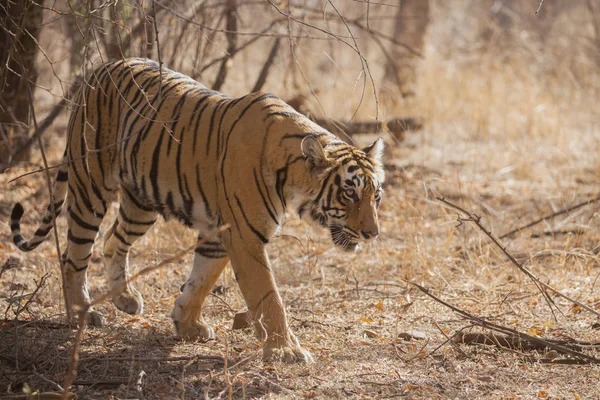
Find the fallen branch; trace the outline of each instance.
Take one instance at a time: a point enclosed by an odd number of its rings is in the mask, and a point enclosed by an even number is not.
[[[542,222],[555,217],[574,211],[585,206],[593,204],[600,201],[600,196],[596,197],[597,198],[590,199],[586,201],[563,209],[544,216],[533,221],[527,224],[520,227],[514,229],[498,237],[502,239],[512,236],[517,233],[532,227]]]
[[[480,332],[475,333],[473,332],[461,332],[453,337],[454,343],[473,344],[478,344],[495,345],[500,347],[526,351],[537,350],[547,350],[547,343],[522,342],[518,336],[506,334],[495,334],[491,335],[486,333]],[[561,340],[545,339],[547,342],[564,346],[576,351],[583,351],[584,348],[600,348],[600,342],[596,343],[573,340]]]
[[[39,320],[27,320],[5,319],[0,319],[0,326],[4,327],[15,328],[19,329],[24,328],[30,327],[34,328],[53,329],[69,329],[71,328],[68,324],[49,321]]]
[[[171,362],[197,360],[202,360],[219,362],[223,363],[224,361],[223,356],[209,356],[198,355],[194,356],[187,356],[165,357],[110,357],[100,358],[96,357],[80,359],[79,361],[80,363],[87,362]]]
[[[576,300],[562,293],[553,287],[543,282],[529,270],[516,260],[514,256],[508,252],[507,248],[501,244],[497,238],[487,229],[481,224],[481,218],[477,215],[458,206],[448,201],[442,197],[436,197],[437,200],[464,214],[464,216],[458,215],[458,222],[460,226],[465,222],[473,222],[505,255],[509,259],[511,263],[528,276],[538,288],[548,303],[553,315],[554,313],[552,306],[556,306],[554,302],[549,296],[544,289],[546,289],[597,316],[600,317],[600,313],[591,307]]]
[[[481,344],[482,345],[494,346],[501,349],[528,351],[532,350],[541,351],[547,350],[547,346],[536,343],[524,342],[518,338],[510,335],[495,333],[486,333],[482,332],[476,333],[471,332],[469,333],[460,332],[455,335],[450,343],[454,345],[460,344],[473,345]],[[567,358],[557,358],[558,352],[554,350],[548,352],[542,357],[528,357],[529,361],[538,363],[576,365],[589,364],[586,360]]]
[[[58,400],[64,398],[62,392],[43,392],[39,393],[35,391],[34,393],[22,394],[2,396],[1,399],[4,400]],[[70,394],[66,399],[76,399],[76,396],[74,394]]]
[[[600,359],[571,349],[564,345],[555,343],[549,340],[544,339],[527,334],[514,329],[490,322],[482,318],[472,315],[467,312],[456,307],[442,300],[438,297],[434,295],[427,289],[420,285],[413,282],[406,281],[434,300],[466,318],[474,325],[514,337],[517,343],[522,342],[527,342],[537,346],[541,346],[557,351],[558,353],[574,357],[576,361],[588,364],[600,365]]]
[[[113,387],[117,387],[121,385],[125,385],[129,384],[130,380],[129,378],[117,379],[101,380],[96,381],[90,380],[82,380],[74,381],[72,385],[91,386],[98,386]]]

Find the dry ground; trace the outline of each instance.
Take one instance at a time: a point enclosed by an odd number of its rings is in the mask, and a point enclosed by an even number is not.
[[[149,274],[136,283],[146,301],[145,314],[134,317],[120,313],[109,302],[100,306],[106,317],[106,327],[85,332],[74,390],[81,399],[227,397],[229,389],[235,397],[298,398],[541,398],[578,399],[600,398],[600,366],[541,364],[538,353],[500,350],[490,346],[449,345],[445,339],[470,323],[411,287],[405,280],[419,282],[453,305],[474,314],[541,337],[599,341],[596,317],[555,297],[562,311],[555,319],[537,289],[470,225],[455,226],[456,214],[435,200],[437,194],[478,213],[490,229],[498,235],[547,213],[597,196],[599,185],[600,127],[598,123],[598,92],[567,83],[558,88],[538,79],[537,72],[523,73],[499,64],[469,66],[459,73],[441,60],[427,64],[421,73],[421,102],[414,107],[428,119],[424,131],[410,134],[401,145],[389,145],[386,192],[380,215],[382,233],[379,240],[359,253],[347,254],[334,249],[323,233],[315,232],[290,215],[280,236],[272,241],[269,252],[293,329],[317,361],[310,365],[264,364],[260,359],[260,345],[249,331],[231,330],[233,315],[244,304],[228,268],[208,302],[207,317],[216,327],[218,340],[206,344],[175,341],[168,313],[190,267],[191,255],[165,269]],[[7,219],[14,202],[23,201],[27,211],[23,221],[25,234],[32,234],[48,195],[41,173],[8,184],[9,180],[36,167],[27,164],[0,176],[0,264],[7,268],[0,281],[0,317],[6,319],[0,328],[0,392],[17,391],[25,383],[33,390],[54,391],[64,380],[75,332],[63,324],[59,274],[52,240],[28,255],[17,252],[11,242]],[[600,264],[596,254],[600,243],[600,205],[595,204],[537,225],[503,243],[542,280],[600,311]],[[157,263],[193,243],[194,234],[176,224],[160,222],[134,246],[130,261],[137,270]],[[106,292],[99,240],[89,272],[93,298]],[[60,135],[47,134],[52,163],[56,163],[64,145]],[[44,275],[48,275],[32,303],[18,314],[20,323],[10,322],[29,295]],[[423,340],[404,340],[398,335],[415,330],[425,335]],[[101,228],[102,235],[115,213],[114,207]],[[58,220],[64,247],[65,219]],[[53,127],[56,133],[64,130],[64,120]],[[229,360],[226,371],[221,358]]]

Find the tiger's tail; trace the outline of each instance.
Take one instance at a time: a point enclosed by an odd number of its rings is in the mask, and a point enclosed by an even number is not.
[[[11,230],[14,244],[22,251],[28,252],[39,246],[48,236],[52,228],[55,218],[52,212],[52,204],[48,205],[46,213],[34,235],[30,240],[25,241],[20,232],[20,221],[24,213],[24,209],[21,203],[17,203],[14,207],[11,214]],[[68,183],[68,170],[69,164],[65,163],[59,169],[55,179],[55,183],[53,188],[55,205],[54,205],[56,216],[60,215],[64,203],[67,195]]]

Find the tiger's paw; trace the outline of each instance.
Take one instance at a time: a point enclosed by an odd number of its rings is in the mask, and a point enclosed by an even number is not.
[[[181,339],[192,340],[199,340],[205,342],[217,339],[213,328],[207,324],[201,322],[187,323],[182,322],[174,320],[174,323],[176,332],[176,336]]]
[[[298,346],[277,347],[265,345],[263,349],[263,361],[268,362],[274,362],[297,363],[304,363],[306,364],[314,362],[314,360],[310,352]]]
[[[115,306],[120,310],[126,313],[134,315],[143,313],[143,309],[144,305],[143,299],[141,295],[137,290],[131,288],[127,289],[112,299]]]
[[[85,319],[85,323],[87,327],[102,327],[104,324],[104,317],[102,313],[88,309],[84,317]],[[81,313],[85,311],[83,309],[75,305],[73,311],[72,309],[70,320],[72,325],[80,327],[81,317]]]

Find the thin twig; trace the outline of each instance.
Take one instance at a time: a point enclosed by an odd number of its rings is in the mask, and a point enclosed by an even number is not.
[[[65,390],[57,383],[45,377],[36,371],[35,370],[31,372],[40,379],[52,385],[56,390],[61,391],[61,392]]]
[[[378,119],[379,105],[376,89],[376,85],[367,60],[362,53],[358,45],[356,39],[346,21],[336,8],[334,4],[329,1],[328,3],[333,8],[348,31],[351,39],[352,39],[352,43],[340,36],[335,34],[329,30],[321,28],[298,19],[292,16],[290,12],[286,13],[271,0],[266,0],[280,15],[287,17],[289,21],[293,21],[302,26],[310,28],[323,33],[335,39],[349,47],[358,55],[361,63],[361,74],[365,75],[363,78],[364,82],[363,89],[363,93],[361,96],[360,102],[355,111],[351,119],[352,119],[357,112],[362,102],[366,85],[366,75],[368,75],[372,85],[376,106],[376,119]]]
[[[79,311],[79,327],[76,333],[73,345],[70,356],[69,365],[68,371],[65,378],[63,395],[62,399],[67,400],[70,395],[70,389],[72,384],[76,377],[77,373],[77,368],[79,357],[79,350],[87,323],[87,309]],[[66,298],[66,292],[65,295]]]
[[[185,356],[163,357],[93,357],[81,359],[79,361],[80,363],[87,362],[93,362],[97,363],[104,362],[167,362],[188,361],[192,360],[193,361],[202,360],[219,362],[223,362],[224,360],[222,356],[210,356],[196,355],[194,356]]]
[[[538,15],[539,11],[540,12],[542,5],[544,1],[545,0],[540,0],[539,6],[538,7],[534,15]]]
[[[471,358],[452,340],[455,336],[449,337],[439,325],[437,321],[434,318],[433,322],[436,327],[440,332],[446,339],[446,342],[443,343],[449,343],[462,355],[466,358],[469,359]]]
[[[494,237],[492,233],[481,224],[481,217],[454,204],[441,197],[436,197],[437,200],[461,212],[468,217],[457,215],[458,224],[461,225],[465,222],[473,222],[495,245],[499,247],[502,251],[514,265],[528,276],[536,286],[548,304],[553,316],[555,320],[557,320],[553,306],[559,309],[554,302],[542,287],[545,284],[539,280],[536,276],[515,259],[499,241]]]
[[[277,24],[285,20],[283,18],[278,18],[280,19],[273,20],[267,27],[257,34],[252,38],[248,40],[234,50],[234,53],[239,53],[247,47],[252,44],[258,40],[267,36],[267,32],[273,28]],[[202,73],[216,64],[223,61],[225,59],[230,57],[227,53],[226,55],[213,59],[202,67],[199,72]]]
[[[14,311],[15,316],[15,320],[17,320],[19,316],[22,312],[26,310],[30,313],[28,309],[29,306],[36,296],[39,291],[45,284],[45,282],[49,275],[50,274],[46,273],[40,278],[39,282],[35,282],[36,286],[34,291],[24,296],[17,302],[18,306],[16,311]],[[23,305],[21,300],[26,297],[28,298]]]
[[[65,268],[62,258],[62,253],[60,247],[59,239],[56,222],[57,216],[53,188],[48,163],[41,137],[38,134],[37,139],[41,154],[46,175],[46,181],[49,192],[50,202],[50,209],[52,216],[52,220],[51,222],[54,235],[56,250],[61,272],[61,277],[64,302],[67,320],[67,324],[71,324],[71,319],[70,302],[67,293],[67,288]],[[29,83],[29,80],[25,80],[28,82],[27,86],[30,103],[31,115],[35,129],[37,132],[39,128],[35,114],[34,99],[33,92]],[[28,76],[25,70],[23,70],[24,76]]]

